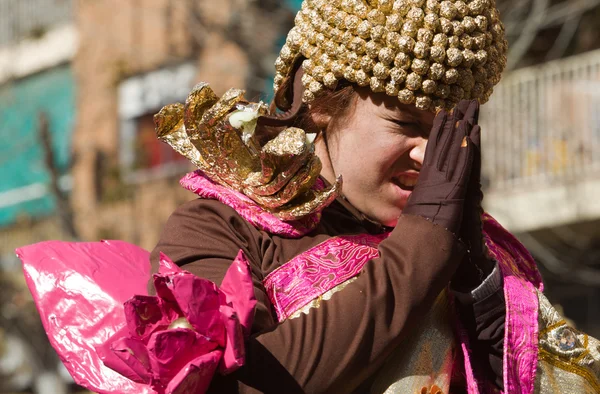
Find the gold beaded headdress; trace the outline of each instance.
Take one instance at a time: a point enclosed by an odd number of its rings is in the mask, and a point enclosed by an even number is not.
[[[373,92],[384,92],[391,96],[397,96],[402,103],[413,104],[422,110],[451,108],[462,99],[477,99],[482,103],[487,101],[506,64],[507,43],[504,36],[504,30],[494,0],[451,0],[304,0],[295,20],[295,27],[291,30],[276,62],[275,91],[279,88],[299,58],[305,58],[302,64],[304,92],[303,101],[309,104],[323,89],[334,89],[340,80],[345,80],[363,87],[369,86]]]

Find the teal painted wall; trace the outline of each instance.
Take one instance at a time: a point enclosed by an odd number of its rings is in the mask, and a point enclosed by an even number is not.
[[[43,154],[38,138],[38,114],[42,111],[46,113],[49,119],[53,147],[58,167],[64,175],[68,170],[71,157],[71,140],[75,114],[75,92],[74,79],[70,66],[61,66],[0,86],[0,196],[5,192],[12,191],[35,184],[48,184],[49,177],[44,164]],[[47,194],[40,198],[8,206],[0,200],[0,226],[11,225],[20,215],[37,217],[53,213],[55,205],[51,196]]]

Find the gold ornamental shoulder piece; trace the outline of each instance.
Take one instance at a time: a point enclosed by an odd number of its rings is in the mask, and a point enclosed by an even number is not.
[[[251,103],[244,100],[244,90],[230,89],[219,99],[207,83],[200,83],[192,91],[184,104],[172,104],[164,107],[154,118],[158,138],[167,143],[176,151],[187,158],[214,182],[242,193],[284,221],[297,220],[319,211],[337,197],[341,186],[341,179],[329,188],[318,190],[315,186],[322,167],[314,149],[315,135],[306,133],[300,128],[287,128],[261,146],[258,136],[257,123],[259,117],[267,114],[267,107],[262,103]]]
[[[478,99],[482,104],[488,100],[506,65],[507,44],[502,23],[494,0],[304,0],[295,20],[295,26],[290,32],[276,62],[275,91],[289,75],[297,59],[304,58],[302,65],[304,71],[303,84],[305,88],[303,101],[308,103],[326,89],[334,89],[341,79],[369,88],[374,92],[384,92],[391,96],[397,96],[402,103],[416,105],[419,109],[429,110],[454,107],[461,99]]]

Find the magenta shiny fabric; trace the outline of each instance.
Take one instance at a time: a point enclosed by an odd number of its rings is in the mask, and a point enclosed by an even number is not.
[[[487,244],[491,254],[498,262],[504,278],[504,290],[506,306],[505,332],[503,365],[504,371],[504,392],[513,393],[533,394],[535,386],[535,379],[538,361],[538,317],[539,303],[537,291],[543,291],[543,282],[534,259],[524,246],[489,215],[484,215],[484,227]]]
[[[217,200],[234,209],[241,216],[251,224],[262,230],[290,238],[299,238],[305,235],[314,229],[319,223],[321,216],[319,212],[297,221],[287,222],[281,220],[271,213],[266,211],[248,197],[239,192],[226,188],[215,183],[198,170],[188,174],[181,179],[180,183],[185,189],[189,190],[203,198]],[[315,188],[320,189],[325,187],[324,182],[318,178]]]
[[[17,255],[22,260],[25,276],[50,342],[77,383],[97,393],[153,393],[150,387],[133,382],[105,366],[97,355],[95,348],[105,342],[125,325],[123,304],[134,294],[147,294],[146,284],[150,276],[149,253],[139,247],[120,241],[107,241],[91,243],[71,243],[49,241],[17,249]]]
[[[331,238],[296,257],[270,274],[264,279],[263,284],[275,309],[279,322],[283,321],[314,299],[359,274],[366,263],[370,260],[379,256],[377,245],[389,235],[381,235],[360,234],[362,235],[344,236]]]
[[[248,262],[241,251],[226,274],[220,290],[213,282],[197,277],[179,268],[165,256],[161,255],[159,274],[153,275],[157,296],[144,296],[150,274],[149,253],[133,245],[115,240],[95,243],[46,242],[18,249],[17,254],[22,259],[26,278],[50,341],[76,382],[93,391],[101,393],[202,393],[206,391],[215,372],[229,373],[243,365],[245,357],[245,338],[249,334],[256,302]]]

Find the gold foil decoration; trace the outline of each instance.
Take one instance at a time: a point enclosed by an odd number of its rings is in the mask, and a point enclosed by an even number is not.
[[[166,106],[154,117],[158,138],[167,143],[175,150],[187,158],[214,182],[244,194],[266,209],[285,221],[297,220],[320,210],[336,198],[341,187],[341,178],[333,186],[319,191],[314,187],[321,170],[321,163],[314,151],[314,135],[307,135],[303,130],[296,128],[285,129],[261,146],[256,122],[259,117],[267,114],[267,107],[261,103],[248,103],[244,98],[244,90],[230,89],[219,99],[207,83],[200,83],[191,91],[184,105],[179,103]],[[307,76],[314,82],[313,77]]]
[[[303,64],[305,74],[312,78],[304,83],[307,92],[302,99],[308,103],[327,89],[335,89],[341,79],[399,98],[402,103],[413,103],[421,109],[428,110],[453,107],[461,98],[477,99],[482,103],[486,102],[506,65],[507,42],[494,0],[345,0],[341,1],[319,0],[304,0],[301,10],[295,18],[295,26],[290,32],[276,64],[275,90],[292,70],[295,59],[302,56],[310,61]],[[471,79],[451,77],[443,82],[449,87],[443,89],[443,96],[436,95],[430,84],[422,84],[416,76],[400,80],[395,78],[382,67],[410,70],[421,76],[429,75],[431,80],[437,81],[451,69],[465,75],[464,71],[471,71],[472,78],[480,84],[471,83]]]
[[[542,293],[538,291],[539,307],[538,319],[540,331],[539,336],[539,344],[538,367],[536,376],[535,393],[545,394],[558,393],[570,393],[587,394],[600,393],[600,341],[570,326],[564,318],[559,314]]]

